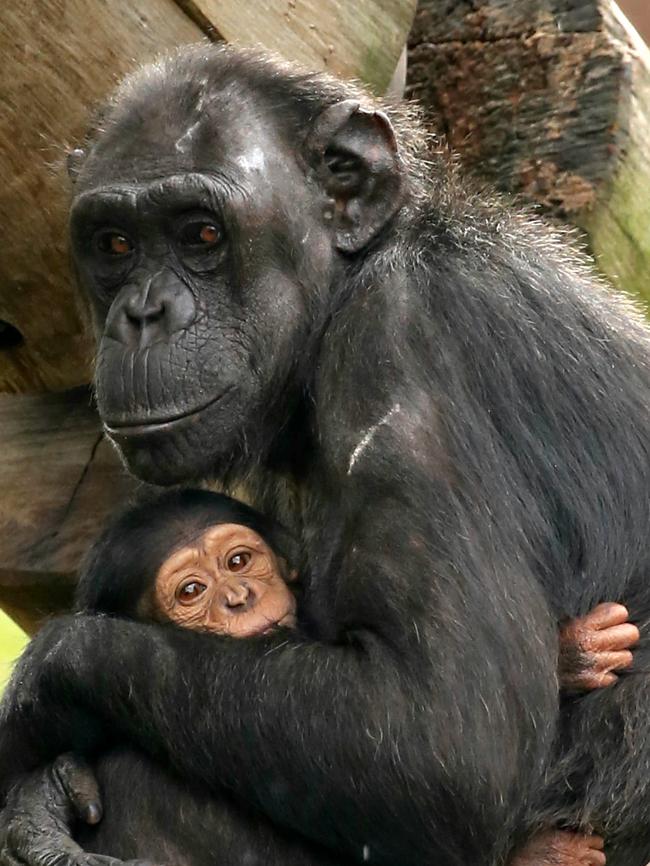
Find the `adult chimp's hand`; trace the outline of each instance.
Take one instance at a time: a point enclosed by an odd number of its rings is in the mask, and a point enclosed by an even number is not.
[[[0,707],[0,792],[5,796],[17,781],[65,751],[72,750],[84,753],[86,749],[95,748],[104,740],[105,727],[72,692],[71,683],[75,678],[72,674],[81,668],[80,654],[75,648],[79,645],[72,639],[78,628],[77,616],[66,616],[52,621],[45,626],[30,643],[16,666],[12,677],[4,693]]]
[[[71,837],[71,822],[81,819],[92,825],[101,819],[101,803],[95,778],[90,769],[80,760],[64,754],[51,765],[30,774],[10,791],[5,808],[0,817],[0,863],[4,866],[121,866],[121,861],[103,855],[87,854]],[[134,866],[138,866],[137,861],[131,861]]]

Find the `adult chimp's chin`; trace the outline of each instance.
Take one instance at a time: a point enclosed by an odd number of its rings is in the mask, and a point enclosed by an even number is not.
[[[185,437],[165,435],[156,433],[149,436],[123,436],[117,431],[108,431],[111,439],[118,449],[129,472],[139,479],[150,484],[161,486],[167,486],[180,483],[190,483],[201,476],[205,470],[202,460],[196,460],[188,442],[183,441]]]
[[[104,425],[107,433],[120,452],[129,471],[142,481],[161,486],[194,482],[207,477],[221,478],[227,475],[234,463],[238,462],[240,457],[241,427],[243,420],[235,405],[230,401],[227,407],[219,405],[214,401],[205,408],[164,421],[118,424],[105,420]]]

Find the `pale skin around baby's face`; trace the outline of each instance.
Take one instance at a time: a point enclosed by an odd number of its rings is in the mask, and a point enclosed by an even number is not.
[[[195,541],[173,552],[158,570],[153,593],[153,613],[156,620],[171,621],[185,628],[242,638],[263,634],[279,626],[296,627],[296,601],[286,582],[296,579],[296,572],[287,573],[283,561],[278,558],[261,536],[248,527],[237,524],[220,524],[209,528]]]

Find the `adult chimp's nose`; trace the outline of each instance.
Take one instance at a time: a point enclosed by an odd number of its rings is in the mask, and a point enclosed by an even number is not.
[[[256,602],[256,595],[248,584],[242,581],[232,581],[223,587],[223,605],[229,612],[240,613],[253,607]]]
[[[171,335],[187,327],[194,321],[196,310],[193,297],[185,285],[179,281],[174,273],[162,271],[152,277],[125,286],[115,300],[109,312],[106,324],[106,335],[132,348],[143,348],[158,342],[167,341]]]
[[[130,325],[135,329],[143,329],[154,324],[164,316],[165,308],[165,303],[161,296],[156,297],[152,291],[140,292],[129,297],[124,307],[125,313]]]

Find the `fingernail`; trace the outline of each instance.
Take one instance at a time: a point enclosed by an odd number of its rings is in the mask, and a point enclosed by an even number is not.
[[[101,820],[102,814],[99,804],[95,803],[90,803],[86,808],[84,812],[84,818],[85,822],[91,825],[97,824]]]

